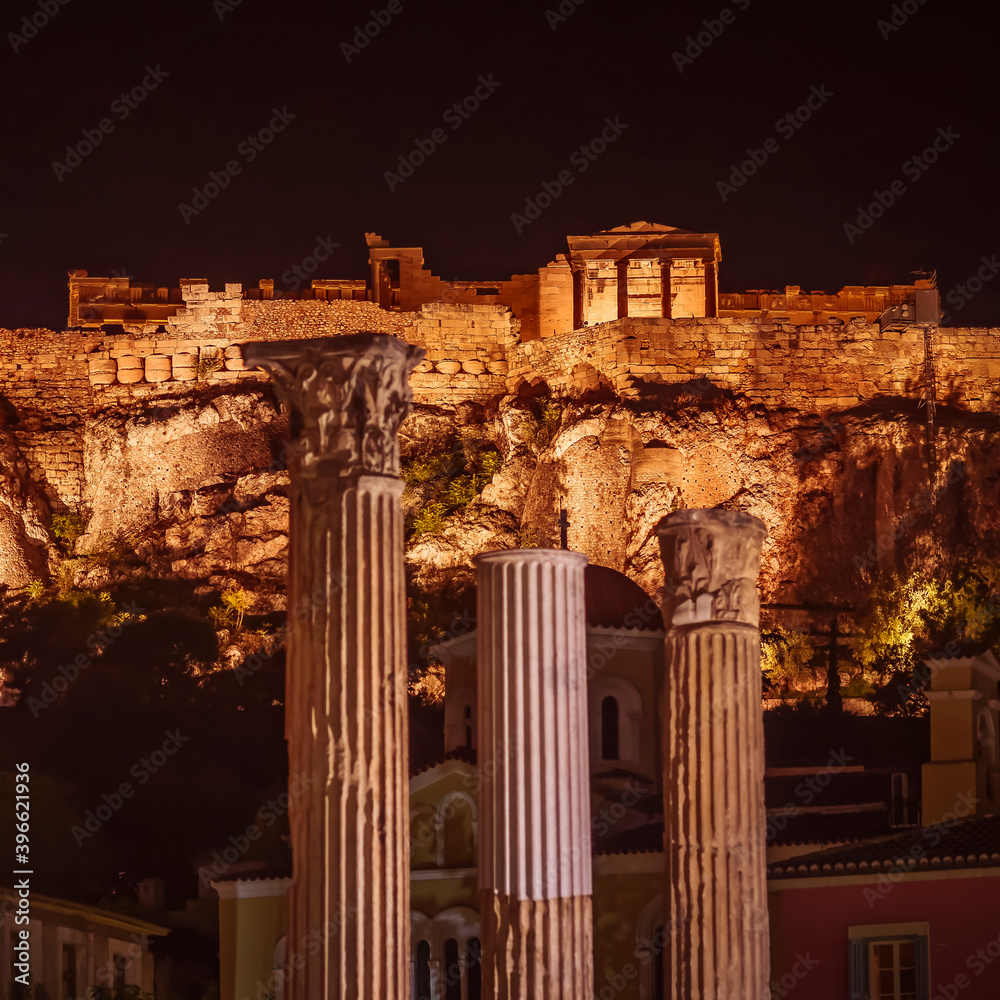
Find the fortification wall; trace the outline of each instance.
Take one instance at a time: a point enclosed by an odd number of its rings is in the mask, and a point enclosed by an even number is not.
[[[208,387],[247,381],[263,384],[267,376],[245,368],[239,344],[252,340],[278,340],[341,335],[364,331],[394,334],[426,348],[427,357],[411,376],[416,402],[433,405],[489,400],[528,383],[545,382],[556,393],[576,393],[606,385],[625,398],[641,395],[645,383],[678,384],[703,379],[770,407],[787,406],[806,411],[845,408],[879,396],[919,398],[924,390],[924,341],[919,329],[891,332],[860,322],[837,326],[768,325],[756,320],[630,318],[539,340],[519,341],[520,327],[509,307],[498,304],[429,303],[416,312],[388,312],[365,300],[242,300],[238,315],[219,318],[219,302],[180,318],[167,334],[148,336],[32,330],[0,331],[0,414],[57,510],[80,502],[84,475],[81,434],[87,415]],[[940,329],[934,334],[933,355],[938,400],[977,410],[996,409],[1000,402],[1000,331],[993,329]]]
[[[579,392],[605,385],[626,397],[641,394],[642,383],[679,384],[702,378],[768,406],[786,405],[807,411],[849,407],[878,396],[921,396],[924,385],[924,339],[920,329],[880,332],[879,327],[858,322],[837,326],[774,326],[751,320],[631,318],[619,320],[555,338],[517,345],[510,360],[508,387],[512,392],[519,383],[544,381],[556,392]],[[1000,329],[939,329],[933,336],[933,354],[937,399],[976,410],[995,408],[1000,398]]]

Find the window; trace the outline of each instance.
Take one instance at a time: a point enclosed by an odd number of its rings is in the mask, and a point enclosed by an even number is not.
[[[453,938],[448,938],[444,944],[445,973],[444,988],[444,1000],[462,1000],[462,971],[459,956],[458,942]]]
[[[416,1000],[431,1000],[430,977],[430,969],[429,965],[430,955],[430,945],[426,940],[422,940],[417,944],[416,957]]]
[[[929,972],[927,924],[877,926],[849,929],[851,1000],[929,1000]]]
[[[619,743],[619,708],[617,699],[612,696],[606,696],[601,703],[601,759],[606,760],[620,760]]]
[[[77,987],[77,949],[75,945],[63,943],[62,948],[62,975],[63,997],[67,1000],[74,1000],[78,996]]]
[[[892,773],[891,780],[891,798],[890,821],[892,826],[903,826],[908,825],[908,807],[909,795],[907,774],[902,772]]]
[[[588,689],[589,742],[592,762],[598,766],[603,762],[620,762],[643,766],[641,747],[643,727],[642,697],[634,684],[626,678],[610,675],[598,677]]]
[[[126,984],[126,970],[128,963],[128,958],[122,954],[113,954],[114,978],[114,995],[117,997],[123,996]]]
[[[481,976],[481,943],[478,938],[474,937],[468,940],[467,945],[466,970],[467,982],[467,1000],[481,1000],[482,993]]]

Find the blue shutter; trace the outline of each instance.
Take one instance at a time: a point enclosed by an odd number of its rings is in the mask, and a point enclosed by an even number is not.
[[[850,1000],[867,1000],[868,992],[868,950],[867,941],[862,939],[851,939],[849,943],[849,970]]]
[[[917,1000],[929,1000],[929,960],[928,937],[918,936],[915,940],[916,992]]]

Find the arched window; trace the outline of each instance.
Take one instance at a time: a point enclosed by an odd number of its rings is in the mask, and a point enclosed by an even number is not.
[[[665,996],[664,991],[664,959],[662,951],[657,953],[653,956],[652,981],[652,1000],[664,1000]],[[662,941],[664,938],[664,929],[661,923],[654,931],[653,937],[654,941]]]
[[[619,709],[618,700],[610,695],[603,698],[601,705],[601,760],[620,760],[619,733]]]
[[[630,680],[617,676],[604,676],[596,679],[591,685],[588,692],[589,729],[591,759],[594,763],[619,761],[633,765],[642,765],[643,701],[638,689]]]
[[[445,962],[444,985],[444,1000],[462,1000],[462,971],[459,959],[459,950],[457,941],[453,938],[448,938],[444,944],[444,958]]]
[[[473,749],[472,724],[472,713],[471,706],[466,705],[463,714],[463,719],[465,727],[465,747],[469,750]]]
[[[467,945],[466,970],[467,984],[467,1000],[481,1000],[482,989],[481,950],[481,942],[476,936],[468,940]]]
[[[481,976],[479,960],[480,951],[479,942],[480,929],[479,914],[468,907],[452,907],[442,911],[433,919],[430,934],[432,944],[431,953],[440,964],[440,973],[436,980],[436,1000],[462,1000],[463,996],[468,1000],[481,1000]]]
[[[415,977],[416,983],[416,1000],[431,1000],[431,982],[429,960],[430,962],[430,945],[428,941],[422,940],[417,944]]]
[[[640,1000],[664,1000],[664,954],[669,944],[664,925],[662,894],[658,894],[648,902],[640,913],[636,924],[636,943],[635,954],[640,960],[639,994]]]

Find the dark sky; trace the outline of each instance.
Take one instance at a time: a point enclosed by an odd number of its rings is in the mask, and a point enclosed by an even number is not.
[[[365,48],[342,50],[385,0],[283,5],[256,0],[10,0],[0,14],[0,76],[5,121],[0,206],[0,326],[62,326],[66,315],[65,273],[70,267],[174,286],[181,277],[205,276],[214,284],[280,276],[311,254],[320,236],[341,244],[317,277],[364,277],[366,269],[365,231],[377,231],[397,245],[423,245],[428,267],[444,278],[495,279],[533,270],[565,249],[565,237],[643,219],[722,236],[722,290],[801,284],[806,290],[909,280],[912,269],[935,268],[953,325],[998,325],[1000,277],[970,297],[954,292],[999,252],[995,33],[986,4],[789,4],[748,0],[690,4],[562,0],[563,21],[558,0],[514,4],[396,0]],[[448,138],[392,192],[384,175],[438,128]],[[519,234],[510,217],[566,170],[572,183]],[[241,169],[219,193],[185,221],[180,209],[233,159]],[[893,204],[850,242],[843,226],[896,182]],[[767,150],[767,162],[723,199],[719,189],[749,150]],[[604,130],[606,118],[628,126],[590,163],[576,152]],[[500,84],[466,120],[447,111],[473,93],[481,76]],[[242,143],[268,125],[276,108],[294,116],[258,153]],[[104,118],[106,131],[98,145],[77,162],[65,148],[83,144]],[[120,95],[154,81],[147,68],[160,69],[160,82],[132,109]],[[799,128],[778,124],[812,95],[816,109]],[[937,139],[942,149],[933,165],[912,160]],[[705,49],[690,48],[687,37],[700,35]],[[24,17],[41,24],[29,39]],[[693,55],[679,70],[674,52]]]

